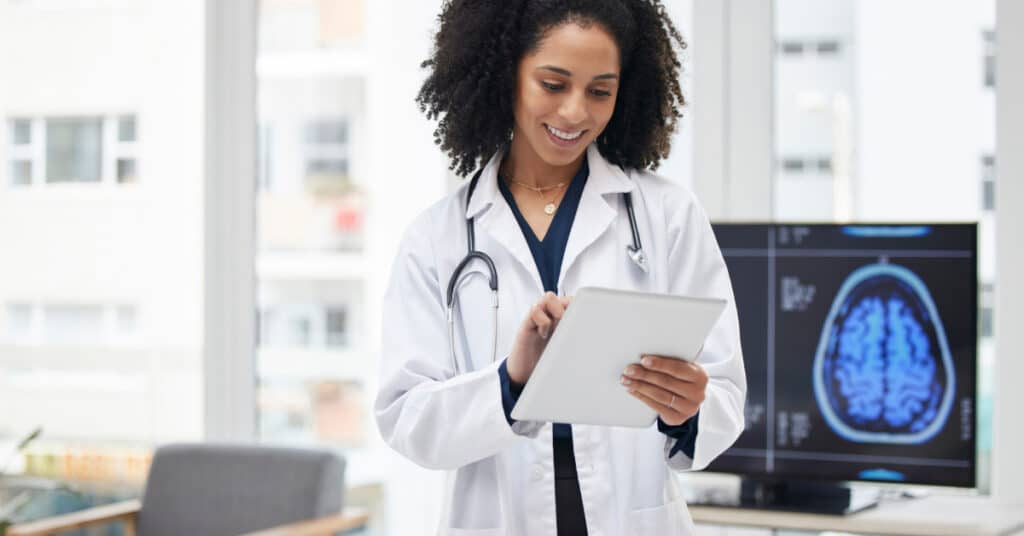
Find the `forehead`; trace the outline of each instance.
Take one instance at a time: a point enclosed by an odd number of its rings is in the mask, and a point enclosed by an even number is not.
[[[524,67],[531,68],[542,65],[550,65],[570,70],[574,76],[578,74],[586,76],[608,73],[619,73],[619,49],[612,36],[599,24],[591,24],[585,27],[573,22],[567,22],[552,28],[545,33],[534,50],[523,58]]]

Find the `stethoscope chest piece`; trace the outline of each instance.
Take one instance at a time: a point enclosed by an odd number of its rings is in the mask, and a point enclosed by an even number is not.
[[[643,250],[632,245],[627,245],[626,248],[630,258],[645,274],[649,273],[649,268],[647,258]]]

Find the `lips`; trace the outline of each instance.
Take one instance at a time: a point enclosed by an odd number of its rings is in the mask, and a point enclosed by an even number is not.
[[[560,147],[570,147],[576,145],[582,138],[586,130],[568,131],[559,129],[547,124],[544,124],[545,130],[550,140],[556,145]]]

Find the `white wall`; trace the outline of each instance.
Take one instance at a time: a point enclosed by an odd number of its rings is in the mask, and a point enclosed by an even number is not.
[[[43,424],[48,438],[68,437],[152,441],[200,437],[201,431],[201,297],[202,81],[202,2],[119,3],[106,8],[57,6],[41,9],[34,3],[0,3],[0,64],[5,72],[0,89],[0,170],[0,242],[4,249],[0,272],[0,302],[112,304],[136,304],[142,343],[127,351],[133,357],[120,372],[128,375],[107,389],[75,387],[59,380],[35,381],[31,375],[7,378],[6,401],[24,409],[8,422],[13,429]],[[7,117],[136,114],[139,140],[139,184],[130,186],[96,185],[42,185],[30,188],[8,188]],[[29,350],[27,355],[46,356],[33,364],[34,369],[81,370],[79,349]],[[87,430],[83,424],[102,418],[121,423],[116,429],[99,425]],[[27,354],[19,348],[2,347],[3,360]],[[100,360],[92,371],[112,370]]]

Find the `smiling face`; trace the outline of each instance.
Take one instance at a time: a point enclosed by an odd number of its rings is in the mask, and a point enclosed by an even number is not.
[[[578,162],[588,146],[601,134],[614,112],[620,72],[619,49],[611,35],[596,23],[585,28],[572,21],[550,29],[541,40],[537,48],[523,57],[518,66],[517,91],[514,112],[515,126],[512,152],[518,154],[517,158],[543,166],[562,167]]]

